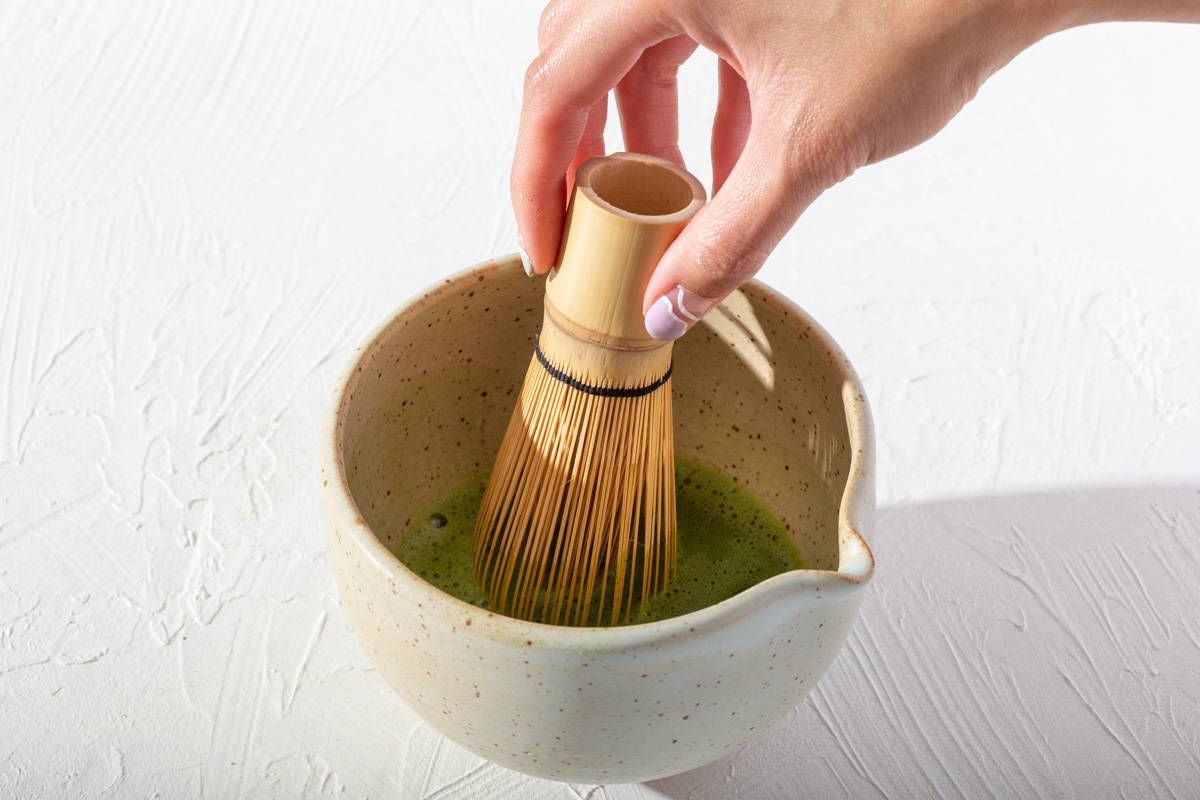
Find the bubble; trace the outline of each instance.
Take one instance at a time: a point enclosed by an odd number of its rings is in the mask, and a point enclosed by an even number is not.
[[[447,518],[442,514],[436,513],[430,517],[429,523],[432,527],[440,529],[444,527],[447,523]]]

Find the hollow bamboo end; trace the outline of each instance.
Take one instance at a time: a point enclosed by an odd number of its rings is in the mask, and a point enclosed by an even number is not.
[[[667,160],[637,153],[617,153],[606,157],[594,157],[584,162],[576,171],[576,188],[592,203],[618,218],[640,225],[665,226],[684,225],[696,214],[706,201],[706,192],[699,180],[685,169]]]

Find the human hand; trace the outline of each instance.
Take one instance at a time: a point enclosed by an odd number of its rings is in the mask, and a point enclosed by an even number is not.
[[[701,45],[719,55],[719,96],[711,140],[713,196],[662,258],[642,301],[649,333],[659,339],[676,339],[735,288],[752,278],[801,213],[822,191],[866,165],[907,150],[936,133],[972,98],[985,79],[1036,40],[1075,21],[1055,0],[683,0],[555,0],[544,10],[539,33],[540,54],[528,69],[511,188],[522,246],[537,273],[548,271],[557,259],[567,194],[576,167],[589,157],[603,154],[608,91],[615,89],[626,149],[683,163],[678,144],[677,68]]]

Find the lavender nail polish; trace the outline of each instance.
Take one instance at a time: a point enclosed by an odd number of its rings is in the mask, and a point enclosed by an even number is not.
[[[670,300],[665,294],[657,300],[648,310],[645,316],[645,324],[647,332],[654,338],[663,341],[675,340],[682,336],[688,329],[687,324],[678,318],[673,311]]]
[[[645,317],[645,324],[647,331],[653,338],[663,341],[678,339],[718,302],[700,297],[680,286],[676,286],[655,301],[647,311]]]

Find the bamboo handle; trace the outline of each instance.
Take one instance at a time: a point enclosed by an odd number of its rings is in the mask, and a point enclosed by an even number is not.
[[[557,265],[547,283],[547,313],[571,334],[613,347],[639,349],[662,346],[646,332],[641,306],[647,284],[662,255],[707,199],[704,188],[694,176],[669,161],[639,154],[621,153],[587,160],[578,168]]]

